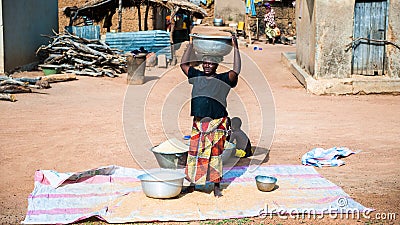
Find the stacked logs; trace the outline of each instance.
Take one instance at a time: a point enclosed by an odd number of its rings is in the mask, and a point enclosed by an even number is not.
[[[27,93],[32,92],[32,88],[37,89],[48,88],[50,87],[48,83],[49,82],[40,82],[40,78],[14,78],[6,76],[0,76],[0,100],[6,100],[14,102],[16,99],[15,95],[12,94],[15,93]]]
[[[14,78],[10,76],[0,76],[0,100],[3,100],[15,102],[17,100],[14,94],[17,93],[28,93],[33,92],[32,89],[46,89],[51,87],[49,83],[68,81],[77,79],[75,74],[56,74],[54,75],[44,76],[40,77],[30,78],[26,77]]]
[[[36,54],[43,62],[46,67],[52,67],[60,69],[62,73],[73,73],[77,75],[94,76],[105,76],[114,77],[127,71],[127,59],[122,53],[122,51],[117,49],[112,49],[107,45],[98,40],[91,40],[83,38],[67,33],[59,34],[55,33],[55,36],[48,37],[52,39],[48,45],[39,47]]]

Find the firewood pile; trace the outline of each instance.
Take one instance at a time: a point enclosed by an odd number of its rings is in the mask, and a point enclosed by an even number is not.
[[[6,76],[0,76],[0,100],[6,100],[14,102],[16,99],[15,95],[12,94],[15,93],[27,93],[32,92],[32,89],[37,89],[48,88],[51,86],[46,82],[40,82],[40,78],[14,78]]]
[[[98,40],[91,40],[78,37],[69,33],[61,33],[59,34],[55,33],[55,36],[47,36],[52,39],[48,45],[39,47],[36,54],[43,62],[43,67],[47,68],[51,67],[59,69],[61,73],[72,73],[77,75],[92,76],[103,76],[114,77],[127,71],[127,60],[122,51],[117,49],[112,49],[107,45]]]
[[[17,93],[31,93],[35,89],[44,89],[51,88],[50,83],[68,81],[77,79],[75,74],[54,74],[54,75],[34,77],[35,78],[25,77],[14,78],[11,76],[0,76],[0,100],[10,101],[14,102],[17,100],[14,94]]]

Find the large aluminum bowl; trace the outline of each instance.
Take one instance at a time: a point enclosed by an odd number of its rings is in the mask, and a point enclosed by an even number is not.
[[[164,142],[159,145],[152,147],[151,150],[153,153],[158,163],[161,168],[170,169],[177,169],[184,168],[186,165],[187,157],[189,149],[189,146],[185,144],[179,140],[175,138],[171,138]]]
[[[219,56],[225,56],[229,54],[231,52],[232,48],[232,40],[231,36],[214,36],[195,34],[191,34],[192,37],[193,47],[196,53],[200,55]]]
[[[157,161],[157,162],[161,168],[170,169],[177,169],[184,168],[186,165],[187,160],[188,152],[176,153],[162,153],[154,151],[154,147],[150,149],[153,153]]]
[[[167,169],[181,169],[186,167],[187,160],[189,147],[188,145],[185,145],[185,148],[181,147],[181,149],[177,152],[158,152],[154,149],[158,146],[155,146],[150,149],[154,155],[160,167],[160,168]],[[236,159],[235,155],[236,151],[236,145],[227,141],[226,141],[224,146],[224,150],[221,156],[224,165],[227,165],[233,161],[232,159]],[[234,160],[235,162],[238,160]]]
[[[166,199],[175,197],[179,195],[182,189],[184,179],[186,175],[183,173],[173,170],[162,170],[139,175],[137,178],[141,181],[142,189],[146,196],[152,198]]]

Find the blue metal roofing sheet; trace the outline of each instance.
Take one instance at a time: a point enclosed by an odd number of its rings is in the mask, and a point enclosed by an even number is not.
[[[66,26],[65,28],[69,33],[74,34],[79,37],[89,39],[100,39],[100,26],[96,25],[91,25],[87,26]]]
[[[116,48],[124,51],[125,52],[130,52],[134,50],[138,50],[141,47],[143,47],[150,52],[154,52],[158,55],[163,54],[169,59],[172,59],[171,51],[170,36],[169,32],[161,30],[154,30],[150,31],[127,32],[113,33],[107,33],[105,42],[112,48]]]
[[[198,6],[200,6],[200,0],[190,0],[190,2]]]

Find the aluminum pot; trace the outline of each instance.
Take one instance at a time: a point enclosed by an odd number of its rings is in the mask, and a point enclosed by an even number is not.
[[[275,187],[276,181],[277,183],[277,178],[270,176],[258,175],[255,177],[257,188],[261,191],[268,192],[273,190]]]
[[[196,34],[192,34],[189,36],[192,36],[193,40],[193,47],[196,53],[200,55],[220,56],[224,56],[229,54],[231,52],[232,48],[232,40],[231,36],[212,36]]]
[[[184,179],[186,175],[183,173],[173,170],[162,170],[160,171],[152,172],[140,175],[137,177],[141,182],[142,189],[146,196],[152,198],[166,199],[175,197],[179,195],[182,189]]]
[[[184,168],[186,165],[187,158],[188,154],[188,152],[176,153],[162,153],[154,151],[153,152],[154,147],[150,149],[153,153],[158,163],[161,168],[170,169],[175,169]]]

